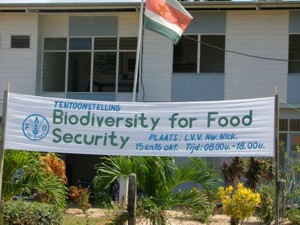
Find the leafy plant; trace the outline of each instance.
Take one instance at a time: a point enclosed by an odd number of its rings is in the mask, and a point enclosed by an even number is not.
[[[247,169],[244,175],[246,179],[245,185],[251,189],[254,190],[257,186],[257,185],[263,181],[271,181],[274,177],[274,168],[272,163],[269,158],[261,159],[259,159],[255,157],[251,157],[248,162]]]
[[[289,220],[292,224],[300,224],[300,186],[299,182],[296,182],[295,180],[295,182],[288,186],[288,190],[286,192],[285,199],[284,197],[285,207],[286,207],[284,211],[284,218]]]
[[[46,153],[46,154],[39,157],[39,161],[40,159],[48,171],[54,175],[59,177],[63,182],[65,185],[67,184],[66,169],[65,163],[57,154],[53,153]]]
[[[249,160],[243,159],[239,157],[235,157],[228,163],[223,163],[222,169],[222,173],[226,186],[233,185],[234,189],[241,180],[245,180],[245,185],[250,188],[254,190],[261,182],[266,181],[271,181],[274,177],[274,169],[272,161],[268,158],[261,159],[253,157],[250,157]]]
[[[284,148],[284,144],[282,141],[280,144],[280,150],[284,160],[284,165],[280,167],[280,177],[286,181],[286,190],[284,190],[282,198],[280,201],[280,205],[281,205],[279,218],[281,222],[288,220],[293,223],[295,223],[291,221],[299,221],[297,217],[300,213],[298,208],[300,201],[300,186],[299,181],[295,178],[300,174],[297,174],[297,164],[298,163],[294,164],[292,159],[288,157]],[[259,219],[266,224],[269,224],[274,221],[275,217],[275,180],[273,179],[272,181],[261,185],[258,189],[261,196],[261,202],[259,207],[256,212]]]
[[[40,161],[41,153],[37,152],[20,151],[12,150],[8,150],[5,154],[4,162],[3,175],[3,199],[6,201],[12,199],[13,195],[29,196],[33,196],[37,201],[52,203],[59,207],[63,208],[65,207],[67,190],[62,179],[58,176],[49,171],[41,159]]]
[[[246,188],[242,183],[238,183],[236,191],[232,186],[226,187],[228,188],[220,187],[218,193],[223,204],[223,209],[227,216],[230,216],[233,222],[241,221],[242,222],[247,218],[249,218],[255,211],[256,207],[258,207],[261,200],[260,196],[258,193],[254,193],[250,188]]]
[[[137,216],[145,217],[145,218],[150,220],[151,224],[166,224],[167,222],[167,217],[165,212],[158,207],[151,197],[143,199],[142,198],[139,202],[138,200],[137,209]]]
[[[128,212],[124,210],[123,210],[122,206],[118,202],[112,201],[111,202],[109,205],[105,204],[104,208],[108,209],[107,210],[106,217],[108,221],[109,219],[109,223],[106,223],[106,225],[121,225],[125,224],[128,219]]]
[[[300,209],[297,207],[299,207],[298,205],[294,205],[291,209],[288,210],[286,216],[289,221],[292,225],[300,225],[300,211],[299,213]]]
[[[87,210],[91,208],[91,204],[89,202],[89,189],[87,188],[78,188],[75,186],[70,186],[69,189],[69,196],[74,199],[78,204],[79,208],[85,213]]]
[[[37,156],[37,153],[33,152],[18,151],[10,150],[6,150],[5,153],[3,171],[3,179],[2,194],[2,198],[5,200],[11,200],[14,195],[23,193],[26,186],[21,184],[20,180],[24,174],[25,173],[24,168],[25,168],[29,165],[36,165],[35,161]]]
[[[242,158],[238,157],[234,157],[229,164],[226,162],[223,163],[222,169],[222,173],[226,186],[233,185],[235,188],[242,177],[244,175],[246,166],[244,161]]]
[[[104,162],[97,166],[97,175],[94,179],[95,188],[99,191],[109,191],[109,187],[115,179],[123,176],[127,176],[132,173],[136,173],[138,190],[142,193],[143,196],[140,200],[141,211],[145,217],[149,218],[153,224],[165,224],[164,214],[164,210],[179,206],[187,208],[191,213],[202,210],[206,207],[208,202],[212,202],[217,191],[220,181],[215,171],[208,166],[206,161],[193,159],[190,162],[176,166],[174,158],[170,157],[136,157],[110,156],[105,158]],[[180,190],[180,185],[187,182],[195,182],[201,186],[202,192],[193,189],[187,190]]]
[[[270,225],[275,218],[275,207],[274,203],[275,197],[275,186],[274,182],[272,182],[270,183],[261,185],[258,190],[258,194],[259,193],[261,197],[261,201],[259,206],[256,210],[256,214],[260,221],[267,225]]]

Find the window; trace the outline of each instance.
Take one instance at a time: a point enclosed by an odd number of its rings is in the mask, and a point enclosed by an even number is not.
[[[187,72],[196,73],[197,71],[197,56],[198,52],[197,47],[197,37],[198,36],[194,35],[193,36],[189,36],[189,38],[187,38],[183,36],[174,48],[173,63],[173,72]]]
[[[119,62],[120,60],[119,67],[119,72],[121,76],[118,81],[118,86],[119,92],[132,92],[133,90],[133,84],[135,68],[136,59],[137,39],[138,38],[120,38],[120,45]]]
[[[116,70],[117,56],[116,52],[118,43],[118,38],[95,38],[94,47],[95,51],[94,56],[94,64],[93,79],[92,88],[93,92],[114,92],[116,87]]]
[[[289,36],[289,57],[288,72],[291,73],[300,73],[300,62],[298,61],[292,61],[295,60],[300,60],[300,34],[294,34]]]
[[[68,74],[68,85],[67,92],[90,92],[91,60],[92,38],[69,38],[69,51]]]
[[[89,92],[90,90],[89,85],[90,87],[90,77],[91,57],[91,53],[89,52],[70,52],[69,54],[68,75],[68,87],[67,91],[70,92]]]
[[[298,162],[300,158],[300,154],[297,149],[300,144],[300,120],[298,119],[280,119],[279,124],[279,140],[283,142],[284,142],[284,148],[286,149],[289,156],[292,160],[292,163],[296,163]],[[281,152],[281,154],[285,153],[286,152]],[[296,178],[300,180],[300,177]]]
[[[43,91],[50,92],[101,92],[132,92],[133,88],[133,82],[135,67],[135,63],[137,43],[137,38],[127,37],[129,38],[105,37],[91,37],[87,38],[55,38],[45,38],[44,43],[43,82]],[[64,86],[67,82],[67,87]]]
[[[44,41],[43,74],[42,83],[43,87],[43,91],[48,92],[65,92],[65,76],[66,60],[67,38],[46,38]]]
[[[225,56],[224,51],[220,49],[225,49],[225,36],[208,35],[204,35],[202,36],[201,37],[200,58],[200,72],[207,73],[224,73],[224,60]]]
[[[14,35],[16,36],[11,36],[11,48],[30,48],[30,36],[26,35]]]
[[[173,61],[173,72],[176,73],[224,73],[225,55],[224,48],[225,50],[225,35],[188,35],[187,37],[183,36],[178,43],[174,46]]]

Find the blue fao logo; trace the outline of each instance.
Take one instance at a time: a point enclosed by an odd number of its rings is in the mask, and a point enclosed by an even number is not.
[[[23,132],[26,137],[31,140],[36,141],[43,140],[41,139],[45,138],[49,131],[49,124],[47,120],[44,116],[37,114],[33,114],[29,116],[24,120],[22,127]]]

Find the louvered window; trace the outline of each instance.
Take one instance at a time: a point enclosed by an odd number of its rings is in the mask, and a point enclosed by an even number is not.
[[[30,48],[30,36],[26,35],[15,35],[11,36],[11,48]]]
[[[289,65],[288,72],[291,73],[300,73],[300,34],[294,34],[289,36]]]

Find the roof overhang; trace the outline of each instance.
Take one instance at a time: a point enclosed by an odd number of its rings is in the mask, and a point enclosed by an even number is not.
[[[135,0],[87,0],[43,0],[45,1],[37,0],[16,0],[12,1],[0,0],[0,12],[19,11],[24,11],[28,12],[28,10],[34,12],[74,12],[78,11],[80,12],[84,11],[89,12],[96,11],[94,12],[103,11],[138,11],[141,1]],[[182,1],[181,3],[186,9],[191,11],[212,10],[267,10],[300,9],[300,1],[192,1]]]

